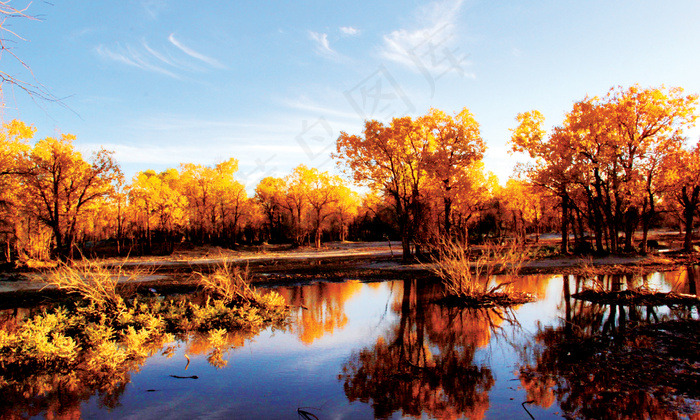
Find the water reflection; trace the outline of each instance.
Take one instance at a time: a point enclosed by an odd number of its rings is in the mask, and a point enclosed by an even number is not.
[[[696,400],[700,396],[697,379],[687,380],[687,369],[699,361],[695,350],[682,349],[688,344],[687,335],[698,333],[696,324],[671,323],[656,329],[656,322],[689,317],[693,312],[692,308],[676,307],[669,309],[646,305],[640,306],[618,303],[598,303],[575,299],[576,294],[587,288],[604,291],[671,289],[694,293],[696,289],[697,267],[692,267],[679,273],[640,275],[570,276],[563,281],[562,320],[554,325],[539,324],[532,343],[523,347],[520,380],[529,400],[545,409],[557,402],[568,418],[652,418],[657,419],[700,418],[698,415],[683,415],[698,409]]]
[[[120,399],[131,379],[132,374],[137,373],[148,357],[157,352],[161,352],[162,343],[157,343],[150,349],[147,357],[127,361],[118,370],[110,370],[108,374],[81,365],[77,370],[49,374],[41,373],[25,376],[18,380],[3,375],[0,381],[0,411],[3,419],[24,418],[42,415],[46,418],[81,418],[81,406],[90,399],[96,396],[100,407],[110,409],[118,406]]]
[[[533,401],[529,408],[538,419],[544,410],[569,418],[700,418],[678,414],[694,400],[679,396],[682,392],[700,401],[700,389],[690,376],[679,374],[674,383],[662,379],[659,348],[675,345],[694,351],[693,343],[674,341],[673,336],[684,337],[685,332],[669,330],[662,343],[645,326],[686,314],[684,308],[668,309],[592,303],[572,297],[589,286],[623,290],[644,286],[689,293],[696,289],[697,267],[692,271],[642,277],[532,276],[517,278],[512,288],[537,295],[540,301],[507,310],[449,307],[435,303],[441,295],[439,286],[416,280],[375,283],[323,283],[276,289],[292,307],[292,322],[286,328],[256,336],[239,333],[182,335],[175,342],[154,344],[143,356],[106,375],[82,369],[50,376],[39,372],[23,381],[0,375],[0,418],[44,417],[48,418],[111,417],[171,417],[188,418],[210,414],[223,418],[294,418],[299,407],[318,407],[313,412],[320,418],[414,417],[419,418],[528,418],[520,403]],[[32,311],[0,312],[0,325],[11,330]],[[670,370],[682,373],[688,356],[671,365]],[[199,375],[199,380],[173,379],[169,375]],[[193,359],[187,371],[183,352]],[[217,416],[205,412],[213,406]]]
[[[379,337],[374,345],[353,353],[348,361],[343,365],[339,380],[343,382],[345,392],[350,402],[358,401],[372,404],[376,418],[387,418],[399,411],[405,416],[420,417],[424,414],[437,418],[483,418],[489,407],[489,393],[495,382],[491,368],[486,363],[476,360],[476,351],[488,345],[492,335],[506,319],[512,320],[505,311],[493,309],[472,309],[440,306],[434,303],[438,290],[433,286],[414,280],[405,280],[401,291],[391,308],[400,315],[399,322],[393,325]]]
[[[291,314],[292,322],[290,326],[292,332],[296,334],[303,343],[310,344],[328,334],[332,334],[335,330],[344,328],[348,321],[344,304],[362,288],[362,283],[354,280],[342,283],[316,283],[311,285],[281,288],[278,291],[293,309]]]

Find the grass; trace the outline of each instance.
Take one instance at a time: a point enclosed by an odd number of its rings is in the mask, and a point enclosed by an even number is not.
[[[62,262],[48,272],[46,283],[70,294],[77,294],[83,299],[92,303],[102,310],[115,311],[123,310],[124,301],[118,289],[119,283],[124,284],[136,279],[152,274],[143,269],[127,272],[121,264],[113,271],[96,261],[90,260],[84,260],[80,262],[70,261],[66,263]]]
[[[241,302],[250,303],[255,301],[258,295],[253,287],[250,286],[249,275],[248,269],[242,271],[236,266],[225,260],[210,274],[204,274],[200,272],[194,272],[197,279],[197,283],[206,291],[218,297],[227,304],[234,302]]]
[[[512,282],[512,277],[518,274],[524,262],[527,258],[527,253],[525,249],[515,244],[505,245],[487,244],[481,253],[477,255],[461,244],[456,242],[446,242],[441,245],[437,260],[428,267],[441,279],[445,296],[452,301],[459,301],[475,306],[489,306],[495,304],[519,303],[532,300],[530,297],[510,291],[509,287]],[[506,277],[506,281],[494,283],[495,274],[502,274]]]

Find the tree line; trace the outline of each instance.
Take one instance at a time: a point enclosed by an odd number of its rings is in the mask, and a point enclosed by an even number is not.
[[[486,147],[474,115],[466,108],[452,115],[433,108],[420,117],[398,117],[387,123],[366,120],[362,134],[352,135],[341,131],[334,156],[346,178],[300,164],[286,176],[262,178],[249,198],[245,185],[235,178],[239,163],[234,157],[211,166],[184,163],[161,172],[142,170],[127,183],[112,153],[102,148],[86,159],[74,148],[72,134],[32,142],[35,129],[19,120],[4,124],[0,133],[0,231],[6,260],[69,258],[101,248],[117,254],[169,253],[180,242],[234,247],[240,244],[283,243],[320,247],[326,240],[401,240],[405,259],[449,241],[470,242],[509,236],[521,242],[527,235],[556,230],[562,232],[562,251],[570,250],[569,236],[574,235],[574,249],[606,252],[631,251],[634,233],[640,226],[644,235],[640,250],[645,251],[648,230],[663,218],[676,214],[686,230],[686,249],[692,248],[692,229],[700,194],[700,148],[687,148],[683,131],[693,124],[697,95],[683,95],[681,88],[643,88],[613,89],[606,95],[576,102],[562,124],[545,133],[543,115],[536,110],[519,114],[511,139],[512,152],[528,154],[531,160],[502,186],[495,175],[484,170],[483,159]],[[352,184],[366,186],[362,195],[352,188]]]

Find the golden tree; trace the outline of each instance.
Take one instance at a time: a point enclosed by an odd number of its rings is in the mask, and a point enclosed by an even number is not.
[[[119,167],[112,157],[112,152],[101,149],[94,153],[90,162],[85,161],[80,153],[73,148],[74,135],[63,135],[58,139],[49,137],[41,140],[36,143],[27,157],[26,170],[22,175],[22,201],[27,211],[52,230],[56,255],[62,258],[71,257],[78,224],[83,216],[87,205],[114,192],[113,182],[122,174]]]
[[[554,129],[546,140],[541,126],[543,118],[536,111],[518,116],[519,126],[514,131],[511,139],[514,151],[527,152],[536,160],[527,169],[531,181],[551,190],[560,198],[562,211],[562,250],[567,251],[568,223],[575,216],[579,230],[573,230],[580,237],[584,236],[583,219],[587,220],[589,227],[593,230],[598,250],[606,249],[614,253],[621,249],[618,237],[619,232],[625,232],[624,248],[631,251],[634,232],[641,220],[643,230],[642,251],[645,251],[647,234],[652,218],[656,213],[661,158],[679,148],[684,141],[682,131],[693,124],[697,95],[683,95],[682,88],[642,88],[636,85],[626,89],[613,87],[604,98],[587,98],[574,104],[573,110],[567,115],[563,125]]]
[[[411,259],[410,243],[413,239],[416,225],[420,222],[420,210],[421,192],[429,180],[424,169],[428,153],[429,143],[420,125],[409,117],[396,118],[387,126],[375,120],[365,122],[364,132],[362,136],[352,135],[342,132],[337,140],[336,151],[333,155],[358,184],[365,185],[381,191],[391,198],[402,241],[403,259]]]
[[[21,233],[28,225],[26,217],[20,214],[19,207],[20,200],[18,196],[20,183],[20,175],[26,171],[26,154],[31,148],[26,142],[33,137],[35,129],[17,120],[3,124],[0,128],[0,229],[4,236],[6,247],[6,258],[9,262],[12,258],[13,242],[17,242]],[[14,248],[19,248],[16,243]]]
[[[672,200],[676,201],[682,210],[683,222],[685,232],[683,249],[689,253],[693,250],[692,237],[694,220],[700,200],[700,141],[690,150],[680,149],[665,156],[662,162],[662,187],[665,196]]]
[[[249,207],[247,193],[245,189],[245,185],[235,179],[234,176],[238,169],[238,160],[231,158],[214,166],[214,215],[212,219],[213,227],[217,236],[222,242],[230,244],[235,243],[237,234],[242,220],[249,211]]]
[[[185,224],[185,211],[187,204],[187,200],[181,192],[178,170],[172,168],[157,174],[152,170],[140,172],[135,176],[129,189],[129,200],[135,225],[144,230],[149,250],[153,247],[152,239],[154,230],[160,231],[171,243],[173,232]]]
[[[345,241],[347,236],[349,224],[358,216],[361,203],[360,195],[345,185],[340,185],[336,187],[337,193],[337,199],[332,206],[332,211],[335,223],[337,224],[340,241]]]
[[[281,232],[283,205],[283,196],[286,185],[284,179],[270,176],[262,179],[256,187],[255,194],[255,200],[261,208],[267,219],[270,240],[279,241],[281,238]]]
[[[238,206],[245,200],[244,186],[233,178],[238,169],[238,161],[233,157],[212,167],[189,163],[181,165],[182,192],[187,198],[189,205],[189,219],[193,234],[201,242],[210,241],[219,237],[227,223],[237,222],[240,215],[240,207],[231,209],[229,205]],[[228,196],[233,193],[233,197]]]
[[[320,249],[322,233],[322,229],[325,223],[333,213],[333,206],[340,200],[340,194],[343,183],[340,177],[331,175],[327,172],[321,172],[314,168],[310,169],[301,164],[295,171],[299,171],[301,177],[305,195],[311,209],[311,222],[313,227],[315,247]]]
[[[482,160],[486,147],[480,134],[479,125],[470,111],[466,107],[454,116],[449,115],[442,111],[431,108],[427,115],[419,118],[417,122],[422,127],[429,142],[429,154],[425,162],[425,169],[429,176],[435,179],[438,190],[443,202],[444,218],[444,234],[447,239],[451,238],[452,218],[452,205],[456,198],[456,185],[461,184],[467,184],[470,180],[470,167],[476,162]]]

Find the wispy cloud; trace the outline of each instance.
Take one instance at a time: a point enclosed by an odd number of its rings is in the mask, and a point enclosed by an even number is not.
[[[340,118],[344,124],[355,122],[359,119],[356,113],[344,111],[332,106],[327,106],[313,102],[313,100],[306,96],[302,96],[295,99],[285,99],[280,102],[288,108],[300,111],[309,112],[313,115],[320,115],[327,118],[330,117]]]
[[[404,28],[395,30],[384,36],[380,54],[383,58],[412,68],[419,71],[442,72],[449,66],[456,67],[454,54],[457,48],[456,20],[462,8],[463,0],[443,0],[430,3],[416,10],[416,22],[413,28],[408,29]]]
[[[154,63],[148,56],[139,51],[135,50],[129,46],[124,47],[119,45],[113,50],[103,45],[99,45],[96,49],[97,54],[103,58],[147,71],[158,73],[177,79],[181,79],[181,77],[175,73]]]
[[[179,41],[175,38],[174,33],[171,33],[168,38],[170,43],[189,56],[217,68],[226,68],[219,61],[213,58],[209,57],[194,50],[184,45]]]
[[[346,57],[334,50],[331,46],[326,33],[319,33],[312,31],[308,31],[309,37],[315,44],[315,49],[317,53],[321,55],[332,59],[338,61],[342,61],[346,60]]]
[[[183,79],[181,72],[198,72],[206,70],[202,63],[211,68],[223,69],[226,67],[217,60],[200,53],[195,50],[184,45],[175,38],[173,33],[168,36],[168,43],[159,48],[152,47],[145,39],[138,46],[117,44],[113,46],[98,45],[94,51],[102,58],[144,70],[165,75],[177,79]]]
[[[345,35],[350,36],[355,36],[360,34],[360,31],[356,28],[349,26],[343,26],[339,28],[341,32]]]
[[[316,50],[322,54],[337,54],[330,46],[327,35],[326,33],[320,33],[309,31],[309,36],[316,44]]]

